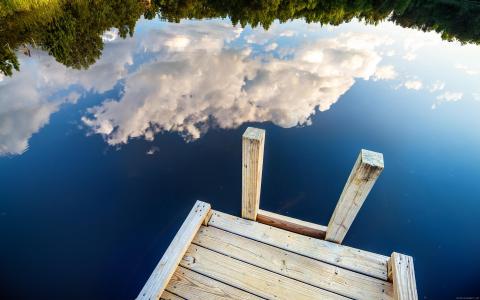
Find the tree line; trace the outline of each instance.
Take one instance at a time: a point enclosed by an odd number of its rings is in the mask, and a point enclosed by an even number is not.
[[[356,19],[368,24],[376,24],[387,19],[401,26],[424,31],[436,31],[446,40],[480,44],[480,3],[475,1],[433,0],[243,0],[107,0],[58,0],[45,1],[44,5],[26,10],[0,4],[0,72],[8,76],[20,68],[17,56],[19,51],[29,55],[31,47],[43,49],[65,66],[80,69],[88,68],[100,57],[103,49],[102,33],[111,28],[117,28],[121,37],[125,38],[133,35],[137,20],[142,17],[149,19],[159,18],[171,22],[178,22],[183,19],[228,18],[235,25],[269,28],[274,21],[285,22],[296,19],[302,19],[309,23],[337,25]]]

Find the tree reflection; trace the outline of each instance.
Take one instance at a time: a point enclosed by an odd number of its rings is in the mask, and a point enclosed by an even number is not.
[[[89,67],[100,57],[103,49],[102,33],[111,28],[117,28],[122,39],[133,35],[136,22],[140,17],[151,19],[158,17],[171,22],[178,22],[183,19],[230,18],[233,24],[249,25],[253,27],[261,26],[267,29],[276,20],[283,22],[296,19],[303,19],[307,22],[335,25],[357,19],[369,24],[375,24],[384,20],[390,20],[402,26],[425,31],[437,31],[445,40],[479,44],[480,40],[478,25],[480,21],[480,6],[475,3],[443,0],[430,1],[420,0],[364,0],[360,1],[346,0],[329,1],[319,0],[192,0],[129,0],[91,1],[81,0],[65,1],[47,1],[47,4],[37,7],[30,6],[14,7],[0,3],[0,73],[11,76],[14,69],[19,71],[19,64],[15,51],[28,48],[35,47],[45,50],[59,62],[69,67],[80,69]]]

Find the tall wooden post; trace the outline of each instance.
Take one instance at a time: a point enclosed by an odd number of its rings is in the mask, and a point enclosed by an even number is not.
[[[252,220],[256,220],[257,214],[259,209],[261,185],[264,150],[265,131],[257,128],[248,127],[242,137],[242,218]]]
[[[352,170],[328,225],[325,239],[332,242],[341,243],[370,191],[384,167],[383,154],[362,149]]]

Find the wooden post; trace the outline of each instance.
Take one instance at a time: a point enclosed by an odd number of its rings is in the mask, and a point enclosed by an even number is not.
[[[418,298],[414,269],[413,258],[410,256],[393,252],[390,259],[388,263],[388,279],[393,282],[394,298],[396,300],[417,300]]]
[[[261,185],[264,150],[265,131],[257,128],[248,127],[242,137],[242,218],[252,220],[256,220],[257,214],[259,209]]]
[[[210,210],[210,204],[201,201],[197,201],[162,257],[136,299],[147,300],[159,299],[173,274],[196,234]]]
[[[331,218],[328,225],[325,239],[337,243],[341,243],[360,209],[363,203],[384,167],[383,156],[381,153],[374,152],[362,149],[352,170]]]

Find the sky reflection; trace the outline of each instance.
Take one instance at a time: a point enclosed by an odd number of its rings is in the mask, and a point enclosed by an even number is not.
[[[283,24],[274,23],[269,30],[235,27],[227,20],[185,21],[178,24],[155,21],[139,21],[135,38],[120,39],[115,29],[104,33],[105,48],[101,58],[90,69],[80,71],[67,68],[42,51],[32,51],[32,57],[20,56],[22,70],[10,78],[0,77],[0,155],[18,155],[27,150],[29,138],[49,123],[50,116],[66,105],[76,105],[87,92],[101,95],[120,86],[120,98],[107,98],[86,110],[79,122],[88,134],[101,134],[109,145],[127,144],[131,138],[154,139],[157,133],[166,131],[177,132],[187,140],[197,139],[211,127],[235,128],[246,122],[270,122],[282,127],[310,125],[313,114],[328,109],[359,80],[371,80],[372,84],[387,83],[392,90],[407,89],[417,93],[425,93],[424,99],[430,103],[433,110],[454,102],[480,100],[475,83],[480,75],[480,67],[474,58],[480,52],[477,46],[442,41],[437,33],[425,33],[399,27],[387,22],[372,27],[355,22],[335,27],[312,24],[296,21]]]

